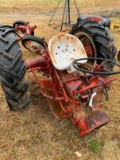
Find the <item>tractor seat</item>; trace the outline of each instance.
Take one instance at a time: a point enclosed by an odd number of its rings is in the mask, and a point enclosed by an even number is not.
[[[48,44],[49,55],[53,64],[55,68],[59,70],[63,70],[69,68],[72,64],[73,61],[77,59],[83,58],[87,58],[87,55],[83,46],[80,40],[76,37],[72,35],[63,33],[60,33],[60,34],[53,36],[50,40]],[[83,61],[81,62],[84,63],[87,61],[85,60]]]

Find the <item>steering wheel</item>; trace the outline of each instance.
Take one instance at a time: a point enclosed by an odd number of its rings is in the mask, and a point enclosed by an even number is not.
[[[107,63],[106,62],[111,64],[111,65],[120,67],[120,65],[113,61],[112,60],[100,58],[89,57],[87,58],[83,58],[75,60],[74,60],[72,64],[75,69],[83,73],[84,74],[89,73],[89,74],[104,75],[108,75],[119,74],[120,72],[120,71],[111,71],[107,69],[106,70],[103,66],[103,64]],[[89,64],[86,63],[88,62],[84,63],[81,62],[85,60],[88,60],[86,61],[92,60],[100,61],[102,63],[100,64],[96,64],[94,67],[89,65]]]

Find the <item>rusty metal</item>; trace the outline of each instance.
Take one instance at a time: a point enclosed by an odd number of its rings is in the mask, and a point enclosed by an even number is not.
[[[20,38],[19,36],[18,41],[21,41],[25,35],[31,35],[37,26],[35,25],[33,26],[29,25],[29,22],[27,22],[23,25],[16,24],[15,27],[15,31],[16,33],[19,32],[21,33]]]
[[[56,54],[56,48],[54,51],[54,47],[56,47],[56,41],[59,42],[58,51],[59,47],[63,47],[61,42],[61,36],[65,36],[62,40],[62,42],[64,38],[64,43],[67,42],[65,45],[69,45],[68,40],[68,39],[72,37],[67,34],[61,34],[57,36],[59,37],[54,37],[50,42],[48,46],[45,51],[42,51],[38,49],[34,51],[38,54],[41,55],[39,58],[31,60],[26,61],[25,64],[28,71],[32,73],[38,83],[40,87],[40,89],[43,95],[46,99],[54,116],[58,119],[61,118],[68,118],[71,120],[72,124],[77,126],[79,128],[80,132],[80,137],[81,137],[90,132],[96,128],[101,126],[108,122],[109,120],[108,116],[106,114],[99,111],[98,110],[102,107],[101,98],[104,94],[103,92],[105,89],[106,93],[110,88],[111,82],[115,80],[115,78],[104,77],[98,74],[94,75],[90,74],[90,75],[83,74],[82,76],[76,72],[76,70],[69,72],[68,72],[67,68],[59,68],[59,70],[56,66],[56,58],[54,54],[55,52]],[[100,65],[95,64],[93,71],[99,72]],[[78,41],[78,39],[74,37],[74,39],[73,44]],[[79,50],[76,44],[73,46],[75,47],[75,51]],[[40,72],[41,72],[44,78],[45,75],[45,79],[40,77]],[[84,53],[83,48],[80,52],[80,53]],[[85,64],[87,64],[87,61],[84,61]],[[86,55],[82,54],[85,56],[86,58]],[[67,49],[66,52],[68,53]]]

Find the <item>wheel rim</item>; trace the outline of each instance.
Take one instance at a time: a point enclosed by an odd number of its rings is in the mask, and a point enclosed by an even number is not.
[[[95,57],[96,59],[97,55],[97,54],[95,46],[93,41],[89,35],[83,32],[80,32],[75,35],[82,43],[89,58],[90,57]],[[92,66],[95,66],[96,62],[96,60],[89,60],[87,63]]]
[[[36,53],[37,50],[44,50],[44,47],[39,43],[32,40],[28,40],[24,42],[24,46],[30,51]]]

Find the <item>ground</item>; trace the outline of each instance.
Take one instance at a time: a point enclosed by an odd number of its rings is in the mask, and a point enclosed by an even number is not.
[[[40,92],[37,84],[31,74],[26,73],[30,84],[31,99],[29,107],[17,112],[13,112],[9,111],[2,89],[0,89],[0,160],[68,160],[120,160],[120,110],[119,106],[120,102],[120,94],[119,90],[120,80],[120,75],[116,75],[117,79],[112,85],[109,94],[109,100],[104,102],[102,110],[109,115],[111,120],[109,123],[102,127],[81,138],[79,136],[79,132],[77,128],[71,124],[71,123],[68,119],[64,120],[57,120],[52,114],[46,102]],[[52,14],[55,9],[57,2],[51,0],[41,1],[33,0],[19,1],[11,0],[11,2],[0,0],[0,25],[12,25],[16,20],[20,20],[29,21],[31,25],[38,25],[35,31],[35,35],[39,37],[45,37],[47,42],[54,35],[60,32],[58,27],[56,30],[49,26],[48,24],[51,18]],[[82,1],[82,0],[78,2],[78,6],[81,15],[101,15],[109,17],[113,21],[120,22],[120,0],[116,1],[97,1],[93,0],[89,1]],[[52,22],[54,26],[55,26],[61,23],[63,7],[62,3],[61,3]],[[110,30],[111,35],[114,36],[115,45],[119,51],[120,48],[120,31],[114,30]],[[72,2],[71,9],[71,19],[72,23],[75,23],[78,16],[75,7]],[[31,58],[35,56],[34,54],[29,52],[20,45],[23,52],[23,57],[25,60]],[[68,34],[70,27],[64,27],[64,31],[65,29]],[[79,155],[74,154],[79,151]]]

